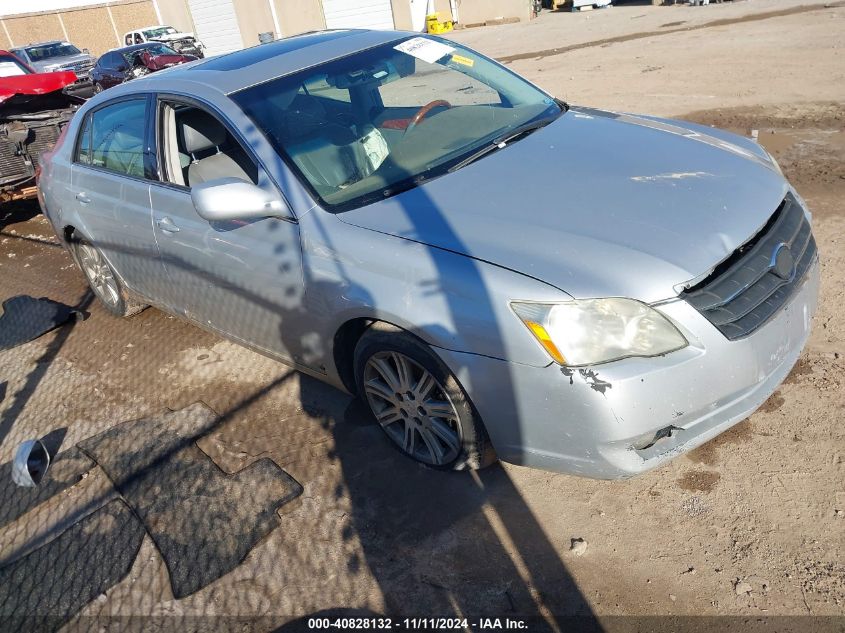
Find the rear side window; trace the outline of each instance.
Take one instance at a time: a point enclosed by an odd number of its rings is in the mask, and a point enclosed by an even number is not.
[[[83,125],[78,143],[76,160],[80,163],[143,179],[145,173],[144,162],[144,147],[146,108],[146,99],[134,99],[116,103],[99,109],[88,115]]]
[[[75,160],[80,163],[85,164],[90,164],[91,162],[90,144],[91,130],[91,122],[92,118],[89,114],[85,119],[79,138]]]

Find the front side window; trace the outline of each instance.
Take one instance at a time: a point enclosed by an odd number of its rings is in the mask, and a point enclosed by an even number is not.
[[[219,119],[204,109],[182,103],[161,101],[159,107],[159,135],[161,151],[160,159],[164,169],[164,179],[173,184],[189,188],[207,182],[224,178],[236,178],[256,185],[258,181],[258,168],[242,145]]]
[[[559,102],[498,64],[455,43],[429,37],[412,37],[369,49],[317,67],[242,90],[233,97],[326,208],[339,211],[389,197],[446,172],[508,133],[552,121],[565,110]]]
[[[145,175],[144,158],[144,148],[146,105],[146,99],[134,99],[113,104],[97,110],[87,116],[82,128],[77,146],[77,162],[142,179]]]
[[[33,61],[41,61],[55,58],[78,55],[82,52],[74,45],[65,42],[63,43],[55,43],[30,47],[26,49],[29,59]]]
[[[9,55],[0,55],[0,78],[5,77],[10,77],[30,74],[30,72],[16,57]]]

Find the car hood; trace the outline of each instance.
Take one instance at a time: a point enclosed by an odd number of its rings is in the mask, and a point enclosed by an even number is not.
[[[693,124],[574,107],[551,124],[463,168],[381,202],[337,214],[343,222],[471,256],[542,280],[575,297],[627,296],[651,303],[678,295],[678,285],[703,277],[758,231],[775,211],[789,188],[760,146],[745,138]]]
[[[60,57],[55,57],[37,61],[31,63],[35,68],[42,69],[49,67],[56,66],[67,67],[86,62],[94,63],[95,59],[90,55],[86,53],[77,54]]]
[[[33,96],[47,95],[60,90],[76,82],[77,77],[72,70],[52,73],[42,73],[0,78],[0,104],[6,104],[9,100],[24,101],[31,101]]]

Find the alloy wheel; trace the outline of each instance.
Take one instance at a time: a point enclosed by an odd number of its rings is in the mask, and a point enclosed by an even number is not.
[[[422,462],[433,465],[446,465],[455,460],[461,449],[461,437],[457,411],[443,387],[430,372],[408,357],[394,350],[374,354],[365,364],[363,380],[366,398],[377,420],[388,435],[405,453]]]
[[[103,302],[111,306],[117,306],[120,301],[120,292],[118,283],[106,261],[98,250],[89,244],[81,244],[78,251],[81,266],[93,290]]]

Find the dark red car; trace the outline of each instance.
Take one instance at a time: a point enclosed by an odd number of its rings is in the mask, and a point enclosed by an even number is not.
[[[82,100],[78,97],[68,94],[67,89],[75,84],[77,77],[73,71],[38,73],[30,66],[8,51],[0,50],[0,203],[12,200],[35,197],[35,175],[40,155],[51,149]]]
[[[181,64],[199,59],[195,56],[181,54],[161,43],[152,42],[124,47],[110,51],[99,58],[90,75],[94,85],[94,92],[100,92],[105,89],[168,67]]]

